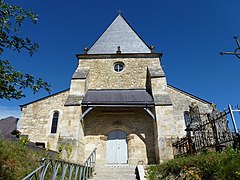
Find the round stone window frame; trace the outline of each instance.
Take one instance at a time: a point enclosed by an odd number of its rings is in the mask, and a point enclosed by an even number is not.
[[[113,68],[114,71],[118,73],[120,73],[124,70],[125,66],[125,64],[123,62],[119,61],[117,62],[115,62]]]

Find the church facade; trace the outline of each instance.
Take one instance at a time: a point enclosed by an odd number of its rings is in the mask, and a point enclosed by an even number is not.
[[[70,88],[63,91],[26,104],[21,106],[22,114],[20,122],[20,130],[23,135],[27,135],[30,141],[43,144],[52,150],[58,151],[62,148],[62,156],[73,162],[82,163],[91,152],[97,147],[97,164],[125,164],[136,165],[140,163],[147,164],[159,163],[173,158],[172,142],[177,138],[185,135],[185,127],[184,113],[189,110],[189,105],[193,104],[197,105],[201,113],[206,113],[211,111],[210,103],[204,100],[183,91],[168,84],[163,70],[161,66],[161,53],[155,53],[153,47],[148,47],[145,43],[126,21],[122,15],[118,15],[111,24],[89,50],[86,47],[83,54],[77,54],[78,62],[78,66],[73,75],[71,81]],[[65,148],[67,147],[71,149],[70,154],[66,155]]]

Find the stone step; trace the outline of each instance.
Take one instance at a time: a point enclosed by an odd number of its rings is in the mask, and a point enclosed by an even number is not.
[[[95,176],[89,179],[94,180],[103,180],[107,179],[112,180],[136,180],[136,179],[135,175],[134,177],[130,176],[123,176],[119,177],[115,176]]]
[[[132,169],[136,168],[136,166],[124,165],[97,165],[94,167],[99,168],[112,168],[110,169],[114,168],[112,169],[117,168],[119,168],[122,169],[120,168],[124,169],[124,168],[128,169]]]
[[[120,173],[114,172],[94,172],[95,177],[96,175],[99,176],[104,176],[111,175],[118,176],[122,175],[127,176],[135,176],[135,173],[131,172],[123,173],[125,172],[118,172]]]
[[[94,176],[90,179],[93,180],[136,180],[135,169],[135,167],[131,166],[121,166],[117,165],[119,166],[97,166],[95,167]]]
[[[95,176],[89,180],[136,180],[136,177],[123,176],[119,177],[113,176]]]
[[[89,180],[136,180],[136,178],[131,179],[131,178],[128,177],[124,178],[115,178],[109,177],[111,178],[107,177],[96,177]]]
[[[109,169],[105,168],[107,169],[95,169],[95,172],[106,172],[104,171],[113,172],[132,172],[130,173],[135,172],[135,169]]]
[[[116,173],[115,171],[115,173],[111,172],[101,172],[95,173],[94,171],[94,175],[97,176],[106,176],[110,175],[117,176],[134,176],[136,175],[132,172],[125,173],[123,172]]]
[[[106,177],[102,176],[104,177],[95,177],[89,180],[136,180],[136,178],[124,177],[119,177],[121,178],[115,177]]]
[[[119,171],[129,170],[134,171],[135,170],[135,166],[133,169],[133,167],[129,168],[122,168],[116,167],[118,168],[114,168],[110,167],[112,168],[106,167],[102,167],[100,168],[94,168],[97,170],[104,170],[108,169],[106,170]]]

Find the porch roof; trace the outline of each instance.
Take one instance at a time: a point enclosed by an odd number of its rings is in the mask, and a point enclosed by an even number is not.
[[[116,90],[88,90],[88,91],[82,101],[82,106],[108,106],[112,107],[123,106],[134,106],[132,107],[141,106],[145,106],[143,107],[150,106],[154,106],[154,101],[152,97],[146,90],[140,89],[127,89],[129,90],[123,89],[120,89]]]

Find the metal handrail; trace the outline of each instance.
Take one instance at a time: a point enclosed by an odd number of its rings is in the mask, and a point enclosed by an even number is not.
[[[47,158],[43,158],[42,161],[42,165],[40,166],[32,172],[22,179],[23,180],[30,180],[34,179],[38,180],[43,180],[46,178],[54,180],[58,177],[58,178],[61,177],[61,179],[67,179],[72,180],[70,179],[78,180],[76,179],[82,180],[86,180],[93,176],[93,172],[95,167],[96,157],[96,147],[88,157],[83,165],[71,163],[64,161],[55,159]]]
[[[84,170],[84,175],[86,174],[87,177],[91,177],[93,175],[93,171],[95,166],[96,158],[96,149],[98,148],[95,148],[91,153],[86,160],[84,164],[85,169]]]

